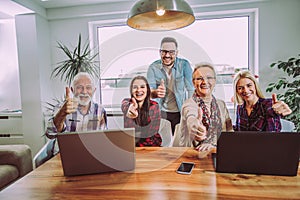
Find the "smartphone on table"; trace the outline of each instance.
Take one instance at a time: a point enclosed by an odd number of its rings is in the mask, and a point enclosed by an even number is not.
[[[194,167],[194,163],[190,162],[182,162],[179,166],[177,170],[176,171],[177,173],[182,174],[191,174],[192,171]]]

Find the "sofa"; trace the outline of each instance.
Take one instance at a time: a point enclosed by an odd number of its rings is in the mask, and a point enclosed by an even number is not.
[[[33,170],[32,156],[30,147],[28,145],[22,144],[16,144],[14,145],[0,145],[0,191],[10,184],[22,177],[28,173]]]

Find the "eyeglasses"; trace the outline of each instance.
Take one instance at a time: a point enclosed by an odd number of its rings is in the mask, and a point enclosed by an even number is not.
[[[166,55],[168,53],[171,55],[176,55],[174,54],[178,51],[176,50],[164,50],[160,49],[160,53],[163,55]]]
[[[193,78],[194,81],[204,81],[204,80],[208,81],[212,81],[216,79],[216,77],[213,77],[209,76],[207,77],[201,77]]]

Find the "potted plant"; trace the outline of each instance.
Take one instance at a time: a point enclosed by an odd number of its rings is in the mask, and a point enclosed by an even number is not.
[[[74,48],[76,49],[71,49],[59,42],[57,42],[58,46],[59,49],[63,51],[67,58],[66,60],[59,62],[52,72],[50,77],[60,77],[60,80],[64,81],[69,85],[70,85],[75,75],[80,72],[86,72],[88,73],[95,78],[99,78],[99,64],[98,66],[99,61],[94,60],[98,56],[97,52],[93,54],[92,55],[92,51],[90,48],[88,41],[83,45],[82,46],[81,38],[81,34],[79,34],[78,42],[76,47]]]
[[[284,118],[294,123],[296,132],[300,132],[300,55],[299,53],[298,57],[294,57],[290,58],[286,61],[279,61],[271,64],[270,66],[271,68],[276,67],[280,70],[282,70],[286,75],[285,77],[281,77],[274,83],[270,83],[267,88],[266,90],[267,92],[271,92],[275,89],[281,91],[278,95],[278,99],[283,101],[287,104],[288,104],[292,111],[292,113]]]
[[[61,42],[57,42],[58,46],[57,47],[67,56],[66,60],[59,62],[53,70],[51,74],[51,78],[58,77],[61,79],[59,80],[66,82],[70,86],[71,83],[75,75],[80,72],[86,72],[90,74],[93,78],[99,78],[99,64],[98,66],[99,61],[95,61],[98,54],[96,51],[93,55],[88,42],[82,45],[81,34],[79,34],[77,46],[73,49],[68,48],[67,46],[62,44]],[[45,108],[47,114],[46,115],[51,117],[54,111],[56,105],[58,105],[65,100],[59,98],[55,98],[51,100],[55,103],[46,102]]]

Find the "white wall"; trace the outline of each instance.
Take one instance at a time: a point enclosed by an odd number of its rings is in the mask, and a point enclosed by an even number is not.
[[[284,1],[278,0],[272,0],[267,3],[263,4],[260,9],[259,20],[259,72],[261,77],[260,82],[262,88],[267,88],[268,83],[277,81],[277,78],[281,75],[280,71],[274,69],[269,67],[270,64],[279,60],[286,61],[291,57],[296,57],[300,52],[300,2],[299,0],[288,0]],[[270,93],[267,94],[270,96]]]

